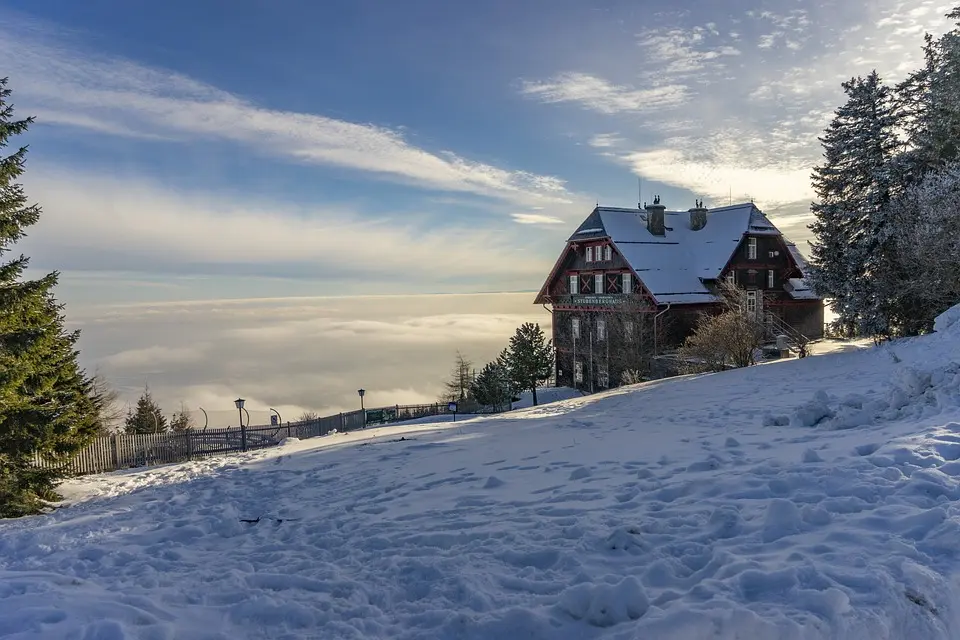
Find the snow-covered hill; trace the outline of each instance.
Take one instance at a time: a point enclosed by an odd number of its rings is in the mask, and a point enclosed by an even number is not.
[[[886,346],[775,363],[719,374],[668,380],[493,417],[439,424],[406,425],[293,443],[249,455],[71,481],[69,506],[47,516],[0,523],[0,638],[342,638],[441,639],[744,638],[942,639],[960,637],[960,363],[959,309],[933,335]]]

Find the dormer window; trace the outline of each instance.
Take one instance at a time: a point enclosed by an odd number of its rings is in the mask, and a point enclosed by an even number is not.
[[[748,240],[747,250],[747,254],[748,259],[753,260],[757,259],[757,238],[751,236]]]
[[[604,257],[605,261],[611,261],[612,259],[612,249],[610,245],[606,245],[604,248]]]
[[[593,248],[592,246],[588,246],[587,248],[586,246],[585,257],[585,261],[589,263],[594,261],[593,254]]]

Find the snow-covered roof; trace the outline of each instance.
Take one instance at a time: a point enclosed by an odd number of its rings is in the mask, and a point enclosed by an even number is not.
[[[687,304],[713,302],[716,298],[703,282],[717,279],[746,234],[781,236],[780,230],[751,202],[706,210],[707,223],[702,229],[695,230],[690,227],[690,211],[664,211],[665,233],[661,236],[652,234],[647,227],[647,210],[598,206],[568,239],[573,242],[609,237],[612,242],[659,304]],[[804,280],[796,278],[797,284],[793,288],[785,287],[795,299],[818,299]],[[783,239],[791,256],[805,277],[808,267],[796,245]]]
[[[804,278],[789,278],[784,287],[785,291],[794,299],[803,300],[815,300],[819,298]]]
[[[698,230],[691,229],[689,211],[666,211],[664,217],[666,230],[663,236],[654,235],[647,229],[647,210],[607,207],[597,207],[571,236],[569,241],[581,241],[586,237],[609,237],[659,304],[684,304],[715,301],[715,297],[706,287],[703,281],[717,279],[745,235],[780,235],[779,229],[751,202],[708,210],[706,227]]]

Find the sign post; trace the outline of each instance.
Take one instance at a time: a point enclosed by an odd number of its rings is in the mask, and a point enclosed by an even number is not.
[[[458,406],[456,402],[449,402],[448,405],[448,411],[453,413],[453,420],[455,423],[456,419],[456,415]]]

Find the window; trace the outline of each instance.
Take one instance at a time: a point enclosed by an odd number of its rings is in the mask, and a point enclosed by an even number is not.
[[[607,273],[605,277],[606,286],[605,291],[608,294],[614,294],[621,293],[621,289],[620,287],[621,283],[620,274],[612,273]]]
[[[757,310],[757,291],[749,291],[746,293],[747,299],[746,297],[747,302],[746,305],[748,314],[755,314]]]
[[[634,323],[631,321],[626,321],[624,324],[624,334],[626,342],[632,342],[634,335]]]
[[[731,270],[726,276],[726,280],[728,284],[733,285],[737,284],[736,283],[736,272],[735,270]]]
[[[583,383],[583,363],[580,361],[575,361],[574,366],[574,383]]]
[[[632,279],[632,274],[628,273],[624,273],[622,276],[622,293],[629,294],[633,292]]]
[[[610,245],[606,245],[604,249],[604,257],[605,261],[611,261],[612,259],[612,249]]]
[[[587,246],[589,247],[586,247],[585,257],[585,261],[589,263],[594,261],[593,260],[593,247],[591,246]]]
[[[579,291],[579,287],[578,276],[575,274],[569,276],[569,294],[577,294]]]
[[[576,317],[571,319],[572,335],[574,339],[580,339],[580,323],[579,318]]]
[[[751,236],[748,240],[748,259],[753,260],[757,259],[757,238]]]
[[[604,292],[603,283],[603,274],[595,274],[594,279],[594,289],[595,293],[600,294]]]
[[[588,294],[592,293],[591,286],[593,281],[588,275],[580,279],[580,293],[584,294]]]
[[[767,288],[774,289],[775,274],[774,270],[768,270],[767,277]]]
[[[601,341],[605,339],[605,321],[601,319],[598,319],[596,325],[597,335],[597,339]]]

